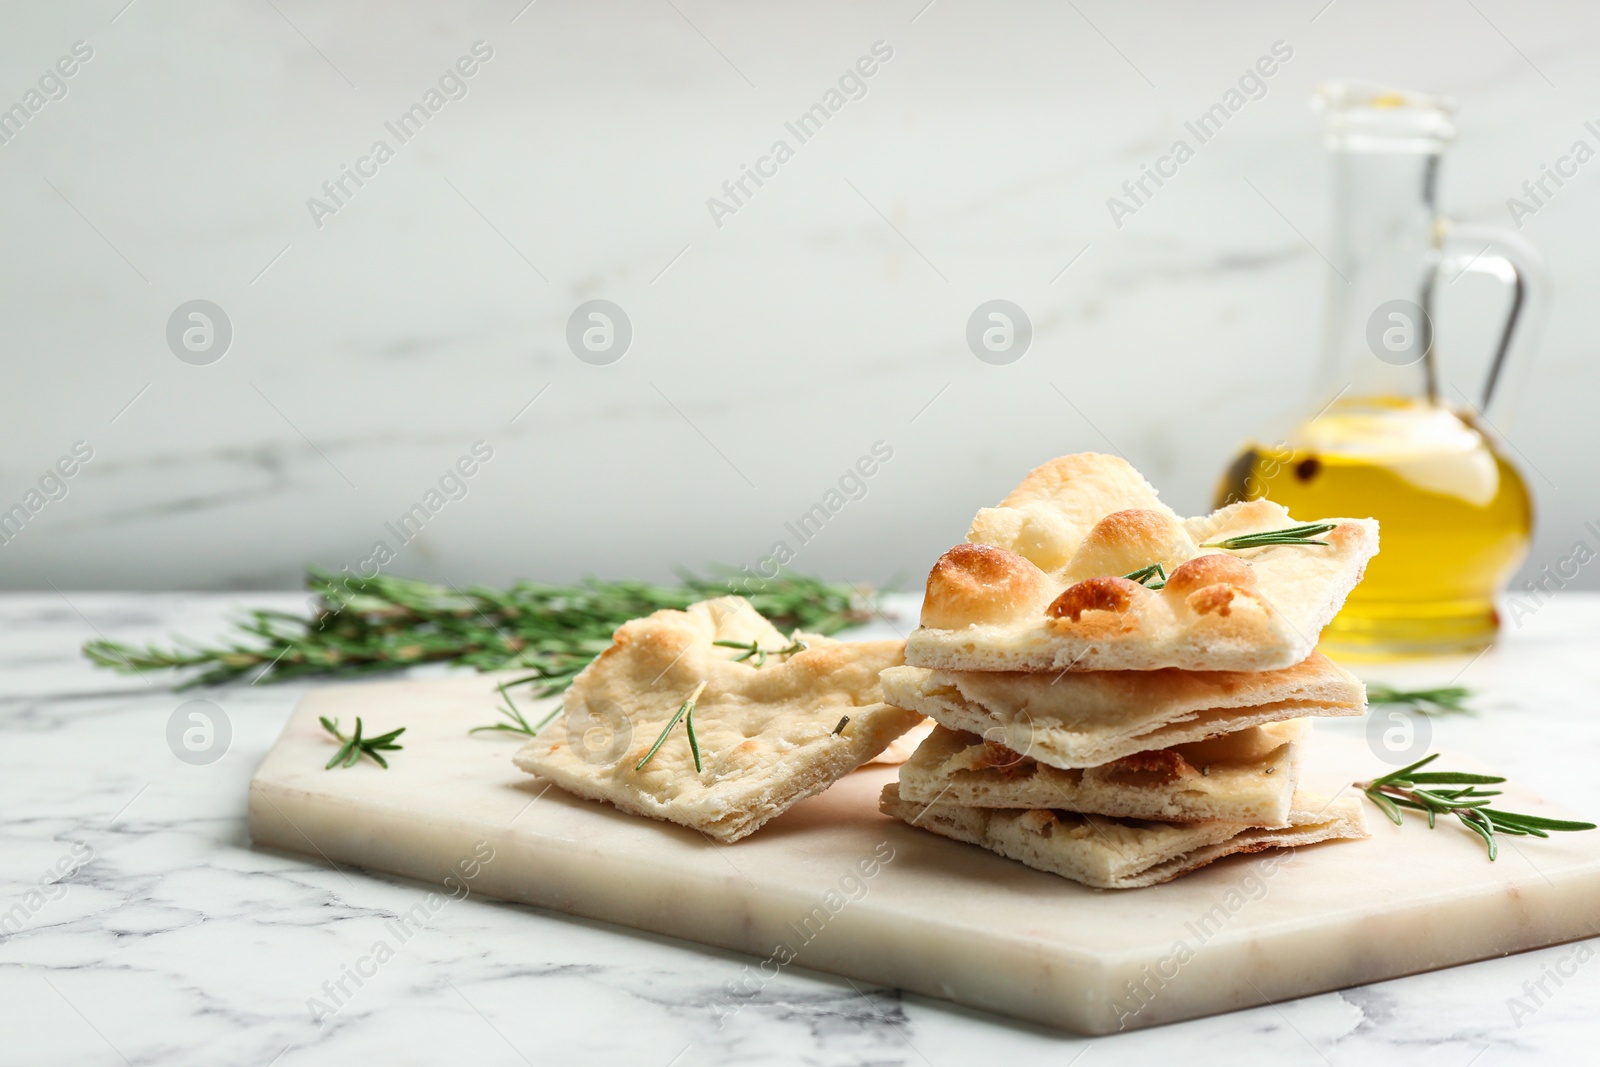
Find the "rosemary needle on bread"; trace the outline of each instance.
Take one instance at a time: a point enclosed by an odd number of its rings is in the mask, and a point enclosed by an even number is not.
[[[686,730],[697,773],[702,770],[701,756],[693,723],[693,711],[696,702],[708,683],[702,680],[688,698],[668,722],[652,747],[636,766],[636,771],[643,769],[657,753],[679,720],[686,718]]]
[[[1312,545],[1327,546],[1330,542],[1314,539],[1319,535],[1334,529],[1337,523],[1324,522],[1303,524],[1275,530],[1239,535],[1200,544],[1201,548],[1213,547],[1234,550],[1282,545]]]

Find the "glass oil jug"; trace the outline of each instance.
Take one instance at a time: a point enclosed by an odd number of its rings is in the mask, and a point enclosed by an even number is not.
[[[1257,439],[1225,471],[1216,503],[1268,496],[1302,520],[1328,516],[1375,517],[1380,521],[1380,551],[1322,639],[1322,649],[1343,658],[1372,659],[1474,651],[1492,642],[1500,623],[1494,600],[1527,553],[1531,529],[1531,501],[1523,479],[1502,453],[1494,434],[1505,426],[1509,365],[1525,364],[1546,286],[1538,254],[1511,231],[1455,223],[1439,215],[1434,203],[1439,161],[1455,132],[1450,100],[1352,82],[1320,87],[1316,99],[1327,113],[1327,142],[1334,168],[1334,227],[1327,248],[1328,296],[1315,414],[1276,440]],[[1435,350],[1434,306],[1441,288],[1468,272],[1490,274],[1509,287],[1509,312],[1491,350],[1486,382],[1462,382]]]

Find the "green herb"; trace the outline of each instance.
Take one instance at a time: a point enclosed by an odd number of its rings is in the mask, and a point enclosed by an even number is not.
[[[84,644],[84,653],[95,664],[125,673],[170,669],[192,672],[183,687],[237,681],[283,681],[313,675],[356,675],[394,670],[426,662],[453,662],[483,670],[524,669],[530,672],[539,697],[559,692],[611,641],[614,630],[624,622],[666,608],[681,609],[702,599],[738,593],[777,626],[829,634],[870,616],[871,601],[851,585],[782,574],[748,591],[748,579],[729,571],[707,578],[683,572],[679,586],[592,579],[571,587],[520,582],[504,590],[473,586],[463,589],[385,575],[363,578],[312,570],[306,584],[318,597],[309,614],[256,609],[235,624],[236,636],[216,644],[134,645],[95,639]]]
[[[499,731],[534,736],[554,719],[562,710],[562,706],[558,705],[536,725],[530,725],[509,693],[509,686],[540,680],[538,676],[532,675],[521,678],[513,679],[498,684],[496,688],[506,703],[502,706],[497,706],[497,710],[511,722],[479,726],[469,729],[469,734],[484,731]]]
[[[694,724],[694,718],[695,702],[699,695],[700,690],[705,686],[702,682],[688,702],[685,720],[686,733],[694,761],[697,774],[703,771],[701,756]]]
[[[1153,590],[1159,590],[1165,587],[1167,580],[1167,574],[1162,563],[1157,562],[1124,575],[1121,577],[1135,582]]]
[[[760,648],[757,641],[741,642],[729,640],[718,640],[713,642],[713,646],[733,648],[744,650],[744,654],[734,658],[734,662],[743,662],[754,658],[753,667],[758,668],[763,666],[768,655],[789,656],[805,650],[808,646],[797,637],[791,636],[791,642],[787,647],[777,650],[767,650]]]
[[[669,721],[652,747],[636,766],[636,771],[642,770],[660,749],[680,719],[686,719],[686,730],[697,773],[702,771],[701,756],[693,723],[693,712],[695,704],[706,686],[706,682],[702,681]]]
[[[356,717],[354,732],[347,738],[338,728],[338,720],[321,716],[319,721],[326,731],[343,743],[334,756],[325,766],[325,770],[340,765],[347,768],[355,765],[363,754],[368,756],[384,769],[388,769],[388,763],[380,752],[403,749],[393,741],[406,730],[402,727],[374,738],[364,738],[362,718]]]
[[[850,720],[849,716],[847,715],[841,718],[833,730],[831,735],[836,736],[841,733]]]
[[[1473,709],[1465,704],[1465,700],[1471,696],[1471,691],[1465,686],[1450,686],[1431,689],[1405,690],[1379,685],[1368,685],[1367,690],[1369,704],[1393,704],[1406,705],[1425,715],[1458,713],[1473,714]]]
[[[1327,546],[1329,542],[1314,538],[1335,528],[1337,523],[1315,523],[1295,526],[1281,529],[1234,536],[1216,541],[1203,543],[1197,547],[1208,548],[1212,547],[1233,550],[1284,545],[1314,545]]]
[[[1477,786],[1504,783],[1503,777],[1456,772],[1417,772],[1438,757],[1434,754],[1382,777],[1354,784],[1398,826],[1402,823],[1402,808],[1425,813],[1431,830],[1439,815],[1452,815],[1484,840],[1490,861],[1497,859],[1498,849],[1494,835],[1548,837],[1550,831],[1579,831],[1596,829],[1593,823],[1554,819],[1505,811],[1489,807],[1490,798],[1501,795],[1499,790],[1480,790]],[[1462,786],[1466,788],[1432,788],[1437,786]]]

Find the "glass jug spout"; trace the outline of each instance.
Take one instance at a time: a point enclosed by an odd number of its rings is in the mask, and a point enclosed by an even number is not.
[[[1326,144],[1331,154],[1333,203],[1322,359],[1317,388],[1325,404],[1338,395],[1439,400],[1429,301],[1430,287],[1440,256],[1436,193],[1440,157],[1455,135],[1453,100],[1362,83],[1336,82],[1321,86],[1313,100],[1326,112]]]

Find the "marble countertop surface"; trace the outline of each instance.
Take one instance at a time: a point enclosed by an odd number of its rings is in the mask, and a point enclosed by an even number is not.
[[[697,1064],[913,1065],[1159,1063],[1448,1065],[1574,1062],[1599,1034],[1600,972],[1590,941],[1125,1035],[1086,1040],[799,968],[784,971],[721,1025],[711,1008],[749,961],[733,953],[476,897],[452,903],[320,1027],[307,1003],[369,949],[387,922],[426,895],[423,885],[253,849],[244,830],[246,783],[307,684],[174,692],[160,678],[121,677],[91,669],[76,649],[95,634],[129,640],[215,635],[240,604],[301,607],[298,595],[48,594],[0,596],[0,1064],[190,1064],[626,1063],[632,1067],[690,1067]],[[1361,670],[1367,679],[1402,684],[1469,684],[1477,694],[1477,715],[1430,720],[1434,744],[1473,755],[1579,812],[1600,812],[1593,758],[1600,733],[1591,705],[1600,683],[1600,595],[1560,594],[1507,628],[1500,646],[1480,656]],[[178,706],[198,697],[223,709],[212,763],[180,761],[166,739]],[[901,597],[872,629],[886,635],[911,628],[916,601]],[[1364,723],[1330,720],[1328,729],[1363,734]],[[1426,847],[1470,847],[1442,836]],[[1512,849],[1499,862],[1530,862]]]

